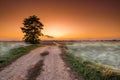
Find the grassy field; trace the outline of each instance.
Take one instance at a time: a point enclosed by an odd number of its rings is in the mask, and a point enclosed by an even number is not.
[[[79,73],[77,74],[84,75],[82,76],[86,79],[84,80],[120,80],[120,69],[119,71],[120,65],[120,43],[108,43],[96,42],[92,43],[89,42],[85,43],[80,43],[66,44],[66,48],[67,48],[65,52],[67,54],[64,54],[64,58],[75,71]]]
[[[40,47],[40,45],[35,45],[25,44],[21,43],[23,44],[19,43],[1,43],[0,48],[1,46],[1,50],[0,63],[0,69],[1,69],[9,64],[21,56],[26,54],[33,49],[38,48],[36,47]]]
[[[80,58],[84,59],[82,60],[87,60],[93,62],[106,65],[107,66],[112,67],[117,69],[118,68],[119,70],[120,66],[120,43],[80,43],[82,44],[76,43],[78,44],[66,45],[68,49],[67,51],[70,53],[72,53],[75,57]]]
[[[85,42],[73,42],[57,41],[59,42],[53,41],[44,41],[46,42],[42,42],[42,45],[56,45],[60,47],[60,48],[64,48],[63,50],[65,54],[63,54],[63,59],[67,62],[70,67],[78,73],[78,75],[83,76],[85,80],[120,80],[120,42]],[[33,45],[21,43],[16,43],[12,42],[14,43],[1,43],[0,46],[0,70],[23,55],[27,54],[31,50],[41,46],[41,45]],[[47,55],[47,51],[46,53],[41,55],[42,56],[43,56]],[[61,44],[63,45],[58,45]]]
[[[8,55],[10,50],[16,48],[28,46],[31,44],[26,44],[23,42],[0,42],[0,57],[5,56],[3,55]]]

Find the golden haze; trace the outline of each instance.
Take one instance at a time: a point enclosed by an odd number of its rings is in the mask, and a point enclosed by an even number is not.
[[[49,1],[51,0],[19,0],[21,1],[15,0],[1,0],[0,3],[0,14],[1,12],[0,19],[0,39],[5,40],[21,40],[23,36],[23,34],[20,29],[20,27],[24,26],[22,24],[24,18],[34,14],[40,17],[40,21],[44,24],[44,28],[43,32],[45,35],[49,35],[54,37],[55,38],[50,38],[42,37],[42,39],[87,39],[96,39],[115,38],[120,38],[120,20],[119,15],[120,17],[120,11],[119,6],[120,8],[120,3],[115,0],[116,1],[113,1],[109,0],[109,2],[98,0],[93,2],[88,0],[82,1],[84,0],[70,0],[68,3],[68,0],[56,0],[58,1],[53,0]]]

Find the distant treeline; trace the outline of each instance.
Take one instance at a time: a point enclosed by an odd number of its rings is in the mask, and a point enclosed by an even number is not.
[[[120,42],[120,39],[111,39],[113,40],[109,39],[111,40],[107,39],[109,40],[42,40],[40,41],[44,43],[45,42]],[[17,41],[18,40],[15,41],[14,40],[10,41],[0,40],[0,42],[23,42],[25,41],[19,41],[21,40]]]

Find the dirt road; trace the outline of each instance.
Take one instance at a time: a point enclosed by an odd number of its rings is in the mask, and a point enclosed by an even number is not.
[[[36,80],[74,80],[70,75],[69,71],[68,70],[60,56],[61,51],[60,50],[57,46],[48,46],[44,47],[38,48],[32,51],[28,54],[24,56],[21,57],[14,62],[10,65],[5,68],[5,69],[0,72],[0,80],[24,80],[28,79],[26,77],[27,74],[28,76],[28,70],[32,68],[31,67],[35,66],[35,64],[41,60],[43,60],[44,64],[42,68],[42,71],[39,76],[36,77]],[[41,55],[40,57],[40,53],[45,52],[43,51],[47,51],[45,50],[49,51],[49,55],[45,56],[44,59]]]
[[[69,73],[68,72],[65,66],[65,64],[61,58],[60,55],[61,52],[59,48],[55,46],[51,47],[50,46],[49,52],[50,52],[48,56],[47,55],[44,61],[44,64],[43,69],[44,71],[39,75],[41,76],[38,76],[37,80],[72,80]]]

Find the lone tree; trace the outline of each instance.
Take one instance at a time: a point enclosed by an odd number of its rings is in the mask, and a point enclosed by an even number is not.
[[[38,20],[40,20],[37,16],[33,15],[34,16],[29,16],[29,17],[24,19],[23,24],[25,26],[21,27],[22,32],[25,33],[24,38],[23,38],[25,42],[33,44],[41,43],[40,42],[39,36],[42,36],[43,35],[41,31],[43,28],[43,24]]]

